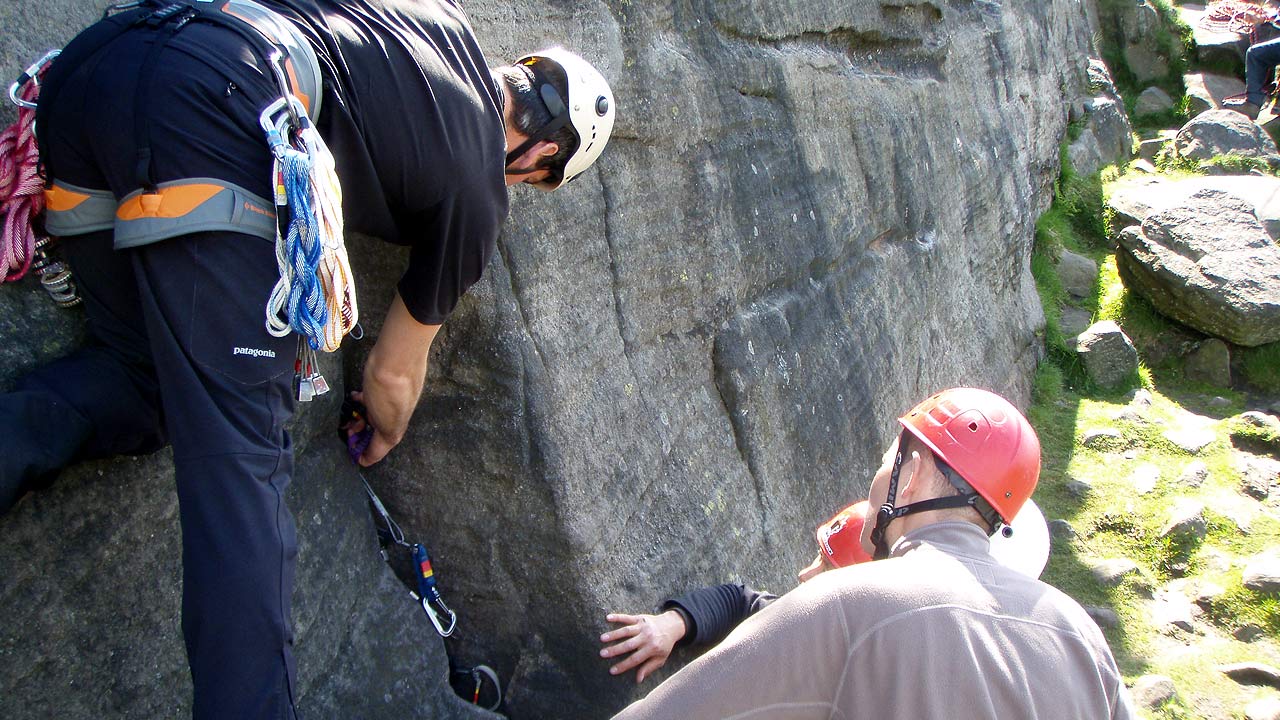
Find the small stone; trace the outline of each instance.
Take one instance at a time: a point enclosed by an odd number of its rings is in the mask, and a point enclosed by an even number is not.
[[[1136,706],[1150,710],[1158,709],[1178,697],[1176,689],[1171,678],[1159,675],[1149,675],[1138,678],[1130,694]]]
[[[1242,582],[1245,588],[1262,593],[1280,593],[1280,557],[1272,555],[1253,557],[1245,567],[1242,577]]]
[[[1139,409],[1131,407],[1125,407],[1113,416],[1114,421],[1128,422],[1136,424],[1145,424],[1149,421]]]
[[[1069,494],[1078,499],[1083,499],[1090,495],[1094,490],[1093,484],[1088,480],[1076,478],[1071,478],[1066,481],[1065,488]]]
[[[1225,592],[1223,588],[1219,586],[1211,584],[1206,584],[1199,587],[1193,600],[1194,604],[1206,611],[1210,611],[1217,601]]]
[[[1083,606],[1086,612],[1100,628],[1113,628],[1118,627],[1120,623],[1119,618],[1116,612],[1109,608],[1098,606]]]
[[[1184,359],[1184,374],[1187,379],[1217,387],[1229,388],[1231,384],[1230,364],[1231,360],[1229,348],[1221,339],[1211,338],[1204,341]]]
[[[1234,638],[1242,642],[1252,642],[1265,636],[1266,630],[1262,627],[1253,623],[1246,623],[1235,630],[1232,634]]]
[[[1162,435],[1166,440],[1185,452],[1191,454],[1197,454],[1217,439],[1216,433],[1207,428],[1184,428],[1165,431]]]
[[[1210,474],[1207,466],[1202,460],[1194,460],[1185,466],[1178,478],[1178,485],[1191,488],[1199,488],[1209,478]]]
[[[1231,401],[1224,397],[1220,396],[1215,396],[1207,402],[1211,407],[1218,408],[1226,407],[1230,405]]]
[[[1106,559],[1097,562],[1090,568],[1093,575],[1099,582],[1106,586],[1113,587],[1120,585],[1126,578],[1139,572],[1137,564],[1131,560],[1122,558]]]
[[[1245,720],[1280,720],[1280,698],[1274,697],[1266,697],[1250,703],[1245,710]]]
[[[1060,540],[1069,540],[1075,538],[1077,535],[1076,531],[1068,521],[1063,519],[1054,519],[1047,523],[1050,534],[1052,538]]]
[[[1117,451],[1127,447],[1127,442],[1119,430],[1113,428],[1090,429],[1084,432],[1080,443],[1087,448],[1102,451]]]
[[[1127,460],[1135,460],[1138,456],[1138,451],[1135,449],[1126,450],[1122,453],[1122,457]]]
[[[1160,477],[1160,473],[1159,468],[1152,464],[1147,463],[1135,468],[1130,477],[1130,481],[1138,495],[1144,495],[1153,491]]]
[[[1204,504],[1198,501],[1186,498],[1180,498],[1175,501],[1161,534],[1162,538],[1177,537],[1193,539],[1197,541],[1203,540],[1207,532],[1207,523],[1204,513],[1205,508]]]
[[[1137,388],[1132,393],[1129,402],[1131,406],[1144,409],[1152,407],[1153,401],[1153,397],[1150,391],[1144,388]]]
[[[1267,664],[1256,662],[1243,662],[1217,666],[1217,670],[1225,674],[1237,683],[1255,685],[1268,685],[1273,687],[1280,688],[1280,670]]]

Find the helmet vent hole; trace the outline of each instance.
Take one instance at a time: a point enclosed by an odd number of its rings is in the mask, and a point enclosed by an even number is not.
[[[976,422],[970,422],[968,425],[968,429],[972,432],[977,432],[978,428],[978,426]]]

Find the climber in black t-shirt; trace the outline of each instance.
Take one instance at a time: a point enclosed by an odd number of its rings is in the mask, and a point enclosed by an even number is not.
[[[294,520],[282,501],[294,464],[286,424],[294,411],[298,339],[268,334],[263,309],[278,278],[272,153],[264,139],[261,113],[287,83],[335,157],[346,228],[410,247],[409,260],[365,369],[360,393],[373,432],[358,461],[364,466],[379,462],[402,438],[424,383],[430,343],[463,294],[482,274],[508,211],[507,186],[521,182],[552,190],[580,175],[601,154],[615,120],[613,97],[601,73],[577,56],[556,47],[490,71],[463,10],[452,0],[207,0],[191,6],[148,0],[120,10],[76,36],[44,75],[36,122],[48,183],[46,224],[61,242],[85,302],[90,340],[82,349],[21,379],[12,392],[1,395],[0,513],[72,461],[172,448],[183,538],[183,632],[194,685],[193,715],[200,718],[293,718],[296,694],[290,607],[297,547]],[[253,33],[200,14],[223,11],[263,31],[288,57],[267,57]]]

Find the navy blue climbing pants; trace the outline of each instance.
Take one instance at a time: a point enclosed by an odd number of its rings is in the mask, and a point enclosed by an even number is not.
[[[291,388],[297,339],[271,337],[264,329],[264,304],[278,275],[272,242],[231,231],[193,232],[139,247],[114,249],[112,229],[63,238],[60,244],[85,299],[90,339],[85,348],[31,374],[0,400],[0,432],[13,447],[0,454],[0,512],[61,467],[76,460],[155,450],[166,442],[172,444],[182,532],[183,570],[182,628],[194,687],[194,717],[204,719],[295,718],[291,610],[296,552],[295,524],[284,500],[294,464],[285,425],[293,410]],[[149,70],[148,133],[154,182],[206,177],[229,181],[269,198],[270,159],[256,117],[274,87],[237,36],[219,27],[193,26],[169,43]],[[55,180],[112,193],[117,200],[138,189],[138,89],[155,31],[143,27],[120,36],[82,64],[58,87],[43,148]],[[205,46],[219,47],[219,67],[205,62]]]
[[[1246,53],[1246,96],[1248,101],[1260,107],[1265,104],[1266,98],[1263,92],[1264,86],[1270,82],[1274,70],[1280,63],[1280,37],[1266,42],[1258,43],[1250,47]]]

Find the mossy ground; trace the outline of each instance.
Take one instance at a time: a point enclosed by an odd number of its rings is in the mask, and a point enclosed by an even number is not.
[[[1253,660],[1280,667],[1280,599],[1247,590],[1241,582],[1241,561],[1265,550],[1280,547],[1280,514],[1274,501],[1268,506],[1242,494],[1228,419],[1246,408],[1245,391],[1202,386],[1183,378],[1180,354],[1168,351],[1169,337],[1197,340],[1201,336],[1162,317],[1149,303],[1127,290],[1119,278],[1102,208],[1107,184],[1120,176],[1116,169],[1088,179],[1075,176],[1065,162],[1056,202],[1039,220],[1032,269],[1046,313],[1046,358],[1038,369],[1029,416],[1041,439],[1045,459],[1036,498],[1049,518],[1067,519],[1077,534],[1072,540],[1057,540],[1043,578],[1085,604],[1113,608],[1121,622],[1105,632],[1127,680],[1154,673],[1173,678],[1181,697],[1150,716],[1162,719],[1237,717],[1250,700],[1277,694],[1274,689],[1240,685],[1213,668],[1220,664]],[[1142,365],[1126,388],[1109,392],[1091,384],[1059,326],[1062,310],[1072,304],[1088,312],[1094,320],[1116,320],[1139,350]],[[1178,578],[1195,585],[1217,585],[1223,592],[1204,604],[1194,632],[1173,631],[1153,625],[1150,610],[1154,593]],[[1246,389],[1274,392],[1280,379],[1280,343],[1253,349],[1232,348]],[[1093,258],[1100,266],[1092,296],[1073,301],[1054,272],[1054,260],[1063,249]],[[1202,541],[1171,541],[1161,537],[1171,506],[1181,497],[1205,503],[1208,532]],[[1218,438],[1194,456],[1164,438],[1164,430],[1187,425],[1212,429]],[[1089,567],[1099,559],[1131,559],[1139,569],[1114,588],[1096,580]],[[1118,429],[1124,442],[1108,451],[1085,448],[1080,441],[1084,432],[1096,428]],[[1143,464],[1157,468],[1160,478],[1151,492],[1138,495],[1129,476]],[[1210,477],[1194,489],[1176,481],[1194,459],[1206,464]],[[1149,391],[1152,404],[1135,419],[1119,418],[1138,387]],[[1262,637],[1246,643],[1232,634],[1247,625],[1261,627]],[[1067,489],[1071,479],[1088,480],[1093,490],[1082,496]]]

